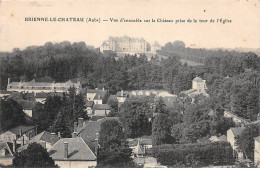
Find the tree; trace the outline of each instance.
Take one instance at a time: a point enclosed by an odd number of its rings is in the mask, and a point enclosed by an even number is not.
[[[155,116],[155,117],[152,124],[152,139],[153,145],[159,145],[167,143],[172,143],[173,138],[172,140],[170,129],[170,119],[169,121],[167,114],[161,113],[160,113]]]
[[[116,116],[118,115],[118,101],[116,97],[109,97],[107,104],[111,107],[111,113],[110,111],[109,116],[113,116],[111,117]]]
[[[15,153],[13,161],[13,167],[18,168],[56,168],[58,167],[49,155],[46,149],[44,149],[41,145],[34,142],[28,145],[28,148],[20,152],[16,153]]]
[[[141,97],[139,98],[131,98],[125,101],[121,106],[119,112],[119,118],[125,130],[125,134],[129,137],[136,137],[144,135],[150,135],[151,133],[151,123],[149,119],[150,118],[152,118],[152,114],[151,103],[149,100],[149,97]]]
[[[60,111],[57,116],[57,119],[55,120],[51,129],[52,129],[51,131],[56,133],[56,135],[59,131],[60,132],[62,137],[66,138],[70,138],[71,136],[71,132],[69,128],[69,123],[71,122],[66,121],[66,113],[64,107],[61,113]]]
[[[0,130],[5,131],[9,130],[9,129],[13,128],[22,124],[26,124],[25,114],[23,111],[23,110],[22,106],[12,99],[6,99],[8,100],[0,99],[0,106],[1,104],[0,111]]]
[[[239,147],[245,154],[249,159],[253,161],[254,159],[254,138],[258,136],[259,134],[259,129],[257,125],[250,125],[243,130],[241,135],[237,138],[237,143]]]
[[[103,122],[102,121],[99,136],[99,140],[98,140],[100,147],[99,149],[97,158],[98,162],[98,167],[114,167],[112,168],[121,167],[134,167],[134,164],[132,159],[130,158],[132,151],[129,147],[125,136],[123,132],[123,128],[118,121],[114,120],[108,120]]]

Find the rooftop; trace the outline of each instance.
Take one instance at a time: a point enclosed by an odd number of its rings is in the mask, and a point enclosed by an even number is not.
[[[232,132],[235,137],[239,136],[245,128],[243,127],[233,127],[231,128],[230,128]]]
[[[32,110],[35,106],[37,103],[38,102],[27,100],[18,100],[17,102],[22,106],[24,110]]]
[[[6,152],[4,153],[7,153],[3,156],[0,154],[0,159],[2,157],[9,157],[13,156],[13,154],[7,143],[8,142],[4,142],[0,141],[0,151],[3,149],[5,149]]]
[[[260,136],[254,138],[255,140],[256,141],[260,143]]]
[[[18,135],[20,134],[20,130],[22,130],[22,132],[27,132],[27,131],[32,129],[36,127],[37,126],[24,126],[20,125],[22,126],[18,126],[14,128],[9,130],[9,132],[13,132],[11,133]]]
[[[198,82],[202,82],[205,81],[201,78],[197,76],[192,80]]]
[[[107,104],[94,104],[93,109],[94,110],[109,110],[112,108]]]
[[[50,158],[51,156],[53,160],[58,160],[81,161],[95,161],[97,157],[87,144],[81,137],[76,137],[78,138],[65,138],[61,139],[52,146],[48,152],[49,152]],[[68,157],[66,160],[64,157],[64,142],[67,142],[68,144]]]

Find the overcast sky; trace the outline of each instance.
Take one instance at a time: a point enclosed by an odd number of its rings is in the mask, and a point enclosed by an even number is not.
[[[178,0],[173,1],[167,0],[125,0],[127,1],[113,0],[109,2],[106,0],[73,0],[49,2],[45,0],[33,1],[25,2],[21,0],[2,0],[0,3],[0,51],[10,51],[16,47],[23,49],[28,46],[33,45],[42,45],[46,42],[56,42],[67,41],[74,42],[85,41],[87,45],[93,45],[97,47],[110,36],[121,36],[126,35],[134,37],[142,37],[150,43],[157,41],[162,45],[170,41],[181,40],[185,42],[188,47],[203,48],[218,48],[222,47],[227,48],[243,47],[248,48],[260,48],[260,0],[220,0],[216,1],[208,0]],[[168,23],[114,23],[108,22],[94,23],[54,22],[25,22],[24,17],[77,17],[90,18],[94,17],[104,19],[115,18],[119,18],[133,19],[137,18],[144,19],[158,18],[165,19],[216,19],[231,19],[232,23],[223,24],[215,23],[199,24],[201,23],[184,23],[180,24]]]

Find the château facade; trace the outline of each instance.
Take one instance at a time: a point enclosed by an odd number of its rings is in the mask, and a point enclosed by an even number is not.
[[[103,52],[107,50],[110,50],[115,52],[130,53],[143,53],[147,52],[147,48],[148,42],[147,42],[142,38],[133,38],[126,36],[122,36],[124,37],[109,37],[109,39],[108,40],[103,42],[103,43],[100,47],[100,51]]]

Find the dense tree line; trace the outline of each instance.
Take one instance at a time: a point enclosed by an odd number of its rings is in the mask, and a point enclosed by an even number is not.
[[[193,144],[169,145],[161,145],[154,148],[154,154],[159,162],[164,165],[172,166],[177,165],[183,164],[186,167],[200,167],[210,165],[229,165],[234,164],[233,151],[231,145],[227,142],[215,142],[211,143],[202,143],[198,144],[198,143]]]

